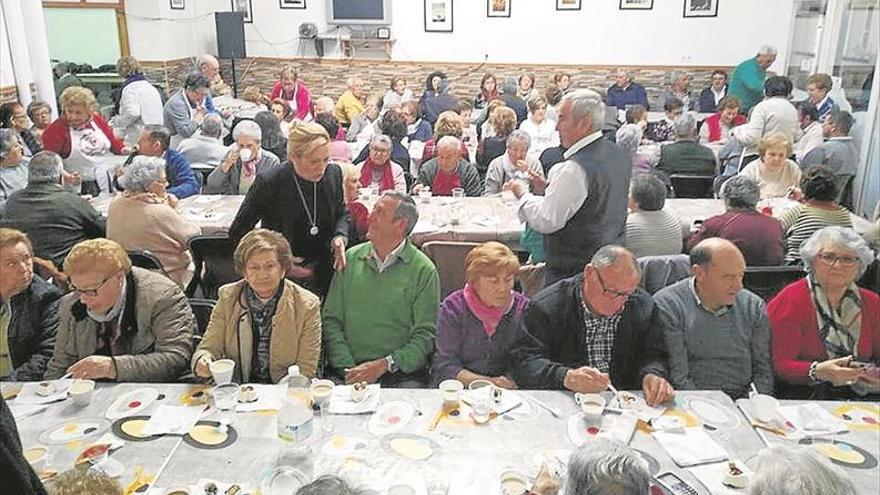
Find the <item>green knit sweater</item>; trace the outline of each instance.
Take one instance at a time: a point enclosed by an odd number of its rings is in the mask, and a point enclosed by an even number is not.
[[[372,243],[368,242],[353,247],[346,252],[347,267],[334,275],[323,310],[323,335],[331,367],[340,370],[368,361],[391,355],[402,372],[409,373],[424,369],[433,351],[436,328],[436,317],[439,300],[439,278],[432,261],[407,240],[398,260],[382,273],[378,272],[372,254]]]

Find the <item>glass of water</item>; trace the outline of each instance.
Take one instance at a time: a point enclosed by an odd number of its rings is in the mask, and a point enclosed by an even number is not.
[[[493,409],[493,400],[489,394],[479,394],[478,398],[473,402],[472,411],[472,417],[477,424],[483,424],[489,421],[491,413]]]
[[[212,390],[212,395],[214,399],[215,406],[220,412],[220,424],[218,427],[219,431],[225,432],[229,423],[231,422],[231,414],[229,411],[233,410],[237,404],[240,389],[238,384],[230,382],[215,386]]]

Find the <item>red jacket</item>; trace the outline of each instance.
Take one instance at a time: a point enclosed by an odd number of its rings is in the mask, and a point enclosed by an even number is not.
[[[65,118],[61,117],[51,123],[43,132],[42,137],[44,149],[58,153],[62,158],[66,158],[70,155],[71,149],[70,129]],[[114,134],[105,120],[97,113],[93,113],[92,118],[95,123],[102,132],[106,135],[110,142],[111,146],[111,151],[115,154],[121,154],[124,143],[118,138]]]
[[[304,84],[299,81],[296,81],[295,97],[297,107],[296,114],[296,118],[301,120],[305,118],[307,114],[311,111],[311,100],[309,90]],[[281,81],[277,81],[274,85],[271,92],[270,99],[282,98],[283,89]]]
[[[719,140],[722,138],[721,133],[721,122],[720,124],[721,113],[719,112],[710,116],[705,119],[703,124],[708,126],[709,131],[708,142],[714,142]],[[733,126],[735,127],[746,123],[746,118],[741,115],[737,115],[734,117]]]
[[[768,312],[771,325],[771,349],[774,368],[777,377],[788,384],[799,385],[806,385],[810,383],[808,373],[811,362],[830,359],[820,338],[816,310],[805,278],[788,285],[768,303]],[[880,295],[864,289],[859,289],[863,304],[860,335],[857,347],[857,360],[880,363]]]

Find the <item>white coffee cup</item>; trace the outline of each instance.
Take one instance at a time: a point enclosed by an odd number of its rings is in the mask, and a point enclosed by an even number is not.
[[[322,379],[313,379],[310,389],[314,400],[318,405],[328,402],[333,392],[335,385],[332,380]]]
[[[48,448],[43,446],[35,446],[26,449],[23,451],[23,455],[35,472],[39,473],[43,468],[48,455]]]
[[[580,407],[585,416],[592,418],[601,417],[607,402],[605,398],[598,394],[590,393],[576,393],[574,397],[576,402]]]
[[[430,189],[426,187],[419,191],[418,195],[422,203],[426,203],[424,204],[430,203],[430,200],[432,196],[432,193]]]
[[[89,404],[91,400],[95,386],[95,382],[92,380],[75,380],[68,390],[68,392],[72,399],[74,404],[80,406],[84,406]]]
[[[231,382],[234,373],[235,363],[232,359],[220,359],[210,363],[209,367],[214,381],[216,385],[219,385]]]
[[[464,388],[463,382],[453,379],[448,379],[441,382],[438,388],[441,390],[444,403],[451,405],[458,405],[460,398],[460,393]]]
[[[753,407],[755,419],[762,422],[767,423],[773,420],[779,405],[778,400],[771,396],[763,394],[752,395],[751,400]]]

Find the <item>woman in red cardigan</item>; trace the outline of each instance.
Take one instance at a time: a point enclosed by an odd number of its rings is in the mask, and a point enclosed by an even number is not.
[[[706,143],[715,143],[724,144],[728,141],[731,130],[735,127],[746,123],[746,118],[738,113],[742,103],[734,96],[726,96],[719,102],[716,113],[708,117],[704,120],[700,130],[700,141]]]
[[[860,236],[849,228],[835,226],[817,230],[800,248],[808,277],[788,285],[769,302],[768,309],[772,332],[772,356],[781,397],[825,399],[859,398],[880,393],[880,354],[880,295],[858,287],[854,283],[874,260],[874,254]]]
[[[287,102],[294,112],[296,119],[305,120],[308,115],[312,114],[312,105],[309,90],[303,83],[298,80],[298,73],[296,67],[292,66],[286,66],[280,73],[280,80],[275,83],[270,94],[270,100],[274,100],[280,98]]]
[[[75,183],[81,181],[81,194],[99,195],[101,191],[98,185],[97,176],[103,169],[108,153],[120,155],[128,154],[132,151],[115,135],[101,115],[94,111],[96,100],[92,91],[85,87],[73,86],[64,90],[59,99],[63,114],[45,129],[42,136],[44,149],[58,153],[62,157],[65,174],[64,179],[66,183]]]

